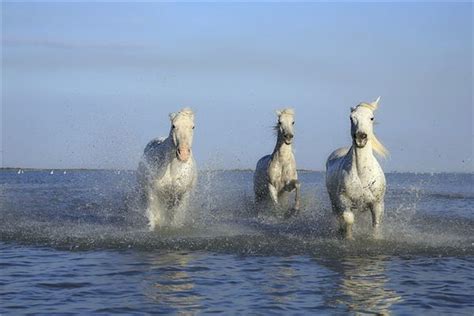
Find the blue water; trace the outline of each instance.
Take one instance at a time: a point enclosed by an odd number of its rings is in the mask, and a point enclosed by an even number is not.
[[[152,313],[199,313],[218,312],[228,314],[308,313],[329,314],[453,314],[472,315],[474,311],[474,198],[472,174],[387,174],[386,215],[382,240],[371,239],[369,214],[356,214],[355,241],[344,241],[336,238],[335,226],[324,187],[324,174],[315,172],[301,172],[304,209],[298,217],[286,220],[269,216],[254,218],[253,213],[251,171],[223,171],[201,172],[198,188],[190,207],[187,226],[180,228],[169,228],[154,232],[147,231],[145,218],[136,198],[134,171],[70,171],[66,174],[26,170],[24,174],[5,170],[0,172],[0,314],[105,313],[141,314]]]

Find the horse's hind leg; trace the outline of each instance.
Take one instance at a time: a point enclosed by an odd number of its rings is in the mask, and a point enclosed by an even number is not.
[[[159,213],[157,209],[156,205],[154,205],[153,197],[148,197],[146,212],[146,216],[148,219],[148,226],[150,231],[154,231],[156,227],[160,221],[159,218]]]
[[[259,187],[255,187],[254,192],[254,201],[255,211],[254,215],[259,215],[257,214],[265,210],[265,204],[266,200],[264,190],[263,190]]]

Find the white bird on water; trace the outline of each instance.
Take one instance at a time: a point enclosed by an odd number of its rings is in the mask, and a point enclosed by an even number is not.
[[[20,168],[17,173],[18,174],[22,174],[22,169]]]
[[[54,170],[51,170],[50,173],[50,175],[53,175],[54,174]]]

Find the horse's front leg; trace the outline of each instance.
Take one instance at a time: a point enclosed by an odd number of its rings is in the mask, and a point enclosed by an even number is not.
[[[175,203],[173,218],[172,225],[176,227],[183,226],[185,222],[187,209],[189,204],[190,192],[185,192],[177,198],[176,205]]]
[[[383,218],[384,212],[384,202],[382,199],[382,201],[374,203],[371,207],[372,219],[373,232],[374,238],[378,239],[382,237],[381,234],[381,226]]]
[[[147,196],[147,203],[146,214],[149,221],[148,225],[150,230],[151,231],[155,230],[157,226],[162,226],[166,224],[165,208],[160,199],[158,195],[153,190],[149,190]]]
[[[287,212],[285,216],[287,218],[297,214],[299,212],[300,208],[300,188],[301,186],[299,181],[297,180],[293,180],[288,183],[287,183],[285,187],[286,191],[290,192],[294,190],[295,190],[295,200],[294,207]]]
[[[299,181],[298,180],[294,180],[295,196],[295,204],[294,209],[297,211],[301,210],[300,209],[301,200],[300,191],[301,185]]]
[[[275,186],[274,186],[270,183],[269,182],[268,187],[269,193],[272,204],[273,209],[277,209],[279,205],[278,198],[278,192]]]
[[[335,206],[333,203],[333,209],[337,212],[341,232],[344,238],[349,240],[353,239],[352,227],[354,222],[354,215],[352,211],[352,204],[351,200],[343,195],[340,195],[337,200]]]

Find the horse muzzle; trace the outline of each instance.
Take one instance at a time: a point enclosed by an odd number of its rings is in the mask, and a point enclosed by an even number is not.
[[[292,144],[294,135],[292,134],[288,134],[284,135],[284,140],[285,144],[289,145]]]
[[[184,147],[184,146],[182,147],[178,147],[176,151],[176,155],[178,159],[179,160],[183,162],[184,162],[188,161],[191,155],[191,149],[188,147]]]
[[[358,132],[353,135],[353,137],[354,141],[357,147],[361,148],[366,146],[366,145],[368,141],[368,136],[366,133],[362,132]]]

